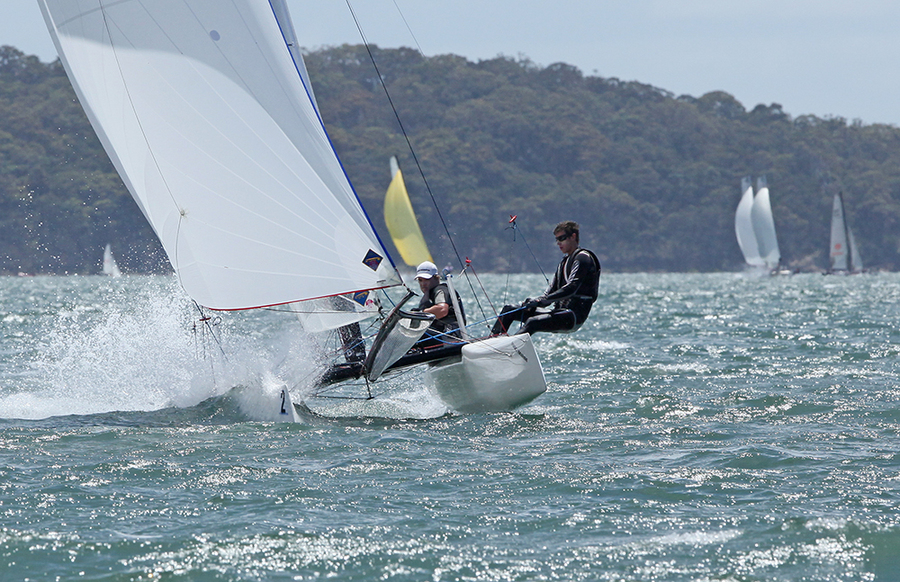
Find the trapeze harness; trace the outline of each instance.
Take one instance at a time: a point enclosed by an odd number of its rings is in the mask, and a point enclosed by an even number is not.
[[[544,304],[555,303],[554,309],[549,312],[538,312],[536,306],[525,307],[519,306],[505,306],[491,333],[508,332],[512,321],[523,321],[520,333],[551,332],[573,332],[580,328],[589,315],[592,306],[598,296],[599,280],[601,269],[599,261],[594,253],[586,249],[579,248],[571,255],[564,256],[557,269],[552,282],[547,291],[535,301]]]
[[[421,299],[418,310],[423,311],[428,308],[444,302],[449,306],[449,313],[443,318],[433,321],[422,340],[417,343],[417,347],[431,347],[448,343],[453,343],[461,339],[456,315],[450,295],[449,286],[443,282],[430,289]],[[465,325],[466,319],[461,300],[457,293],[457,301],[461,311],[461,319]]]

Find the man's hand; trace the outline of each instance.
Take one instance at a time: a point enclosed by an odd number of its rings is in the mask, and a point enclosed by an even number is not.
[[[535,299],[528,298],[523,302],[522,306],[526,309],[530,309],[540,307],[545,307],[550,305],[551,301],[547,300],[543,295]]]

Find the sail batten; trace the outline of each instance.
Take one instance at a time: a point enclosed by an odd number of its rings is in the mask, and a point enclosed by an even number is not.
[[[393,264],[351,186],[323,126],[283,1],[159,0],[150,3],[103,0],[40,0],[45,19],[74,88],[112,162],[159,238],[185,290],[200,304],[215,309],[240,309],[281,304],[400,283]]]

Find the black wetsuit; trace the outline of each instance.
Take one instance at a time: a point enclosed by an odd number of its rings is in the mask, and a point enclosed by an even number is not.
[[[493,334],[508,332],[513,321],[523,321],[520,333],[571,331],[577,330],[588,317],[590,310],[598,295],[599,280],[601,269],[599,261],[593,253],[586,249],[578,248],[573,254],[563,257],[548,289],[541,297],[518,306],[505,306],[492,329]],[[538,312],[537,308],[547,306],[555,302],[553,310]]]
[[[421,311],[445,302],[449,308],[448,314],[443,318],[434,320],[422,340],[417,343],[416,347],[430,347],[454,342],[460,338],[459,327],[449,288],[446,283],[440,283],[431,289],[421,299],[418,310]],[[462,312],[460,315],[464,325],[466,321],[461,301],[457,292],[457,302]]]

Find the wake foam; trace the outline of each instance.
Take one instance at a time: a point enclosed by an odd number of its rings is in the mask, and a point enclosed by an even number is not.
[[[324,348],[316,338],[303,334],[291,315],[261,311],[214,314],[211,322],[199,322],[199,313],[173,278],[134,278],[124,284],[86,278],[68,300],[58,302],[42,316],[42,323],[22,322],[36,332],[15,358],[16,374],[5,373],[0,386],[0,418],[35,419],[73,415],[91,415],[115,412],[150,412],[168,408],[190,408],[214,398],[224,397],[247,419],[257,421],[281,421],[281,389],[285,387],[298,405],[310,398],[325,365],[320,360]],[[343,406],[319,412],[331,416],[374,416],[416,418],[439,416],[445,412],[421,384],[405,384],[386,398],[358,406]],[[395,383],[386,380],[378,386],[389,389]],[[210,324],[217,339],[205,331]],[[292,420],[298,420],[291,406]]]
[[[44,324],[43,337],[32,360],[25,363],[30,390],[13,392],[0,399],[0,413],[3,417],[34,419],[65,415],[81,415],[120,411],[147,411],[174,406],[189,407],[218,394],[215,381],[210,375],[210,364],[198,356],[197,337],[191,330],[190,305],[178,290],[169,288],[129,303],[123,293],[110,292],[107,305],[92,310],[64,308],[60,310]]]

